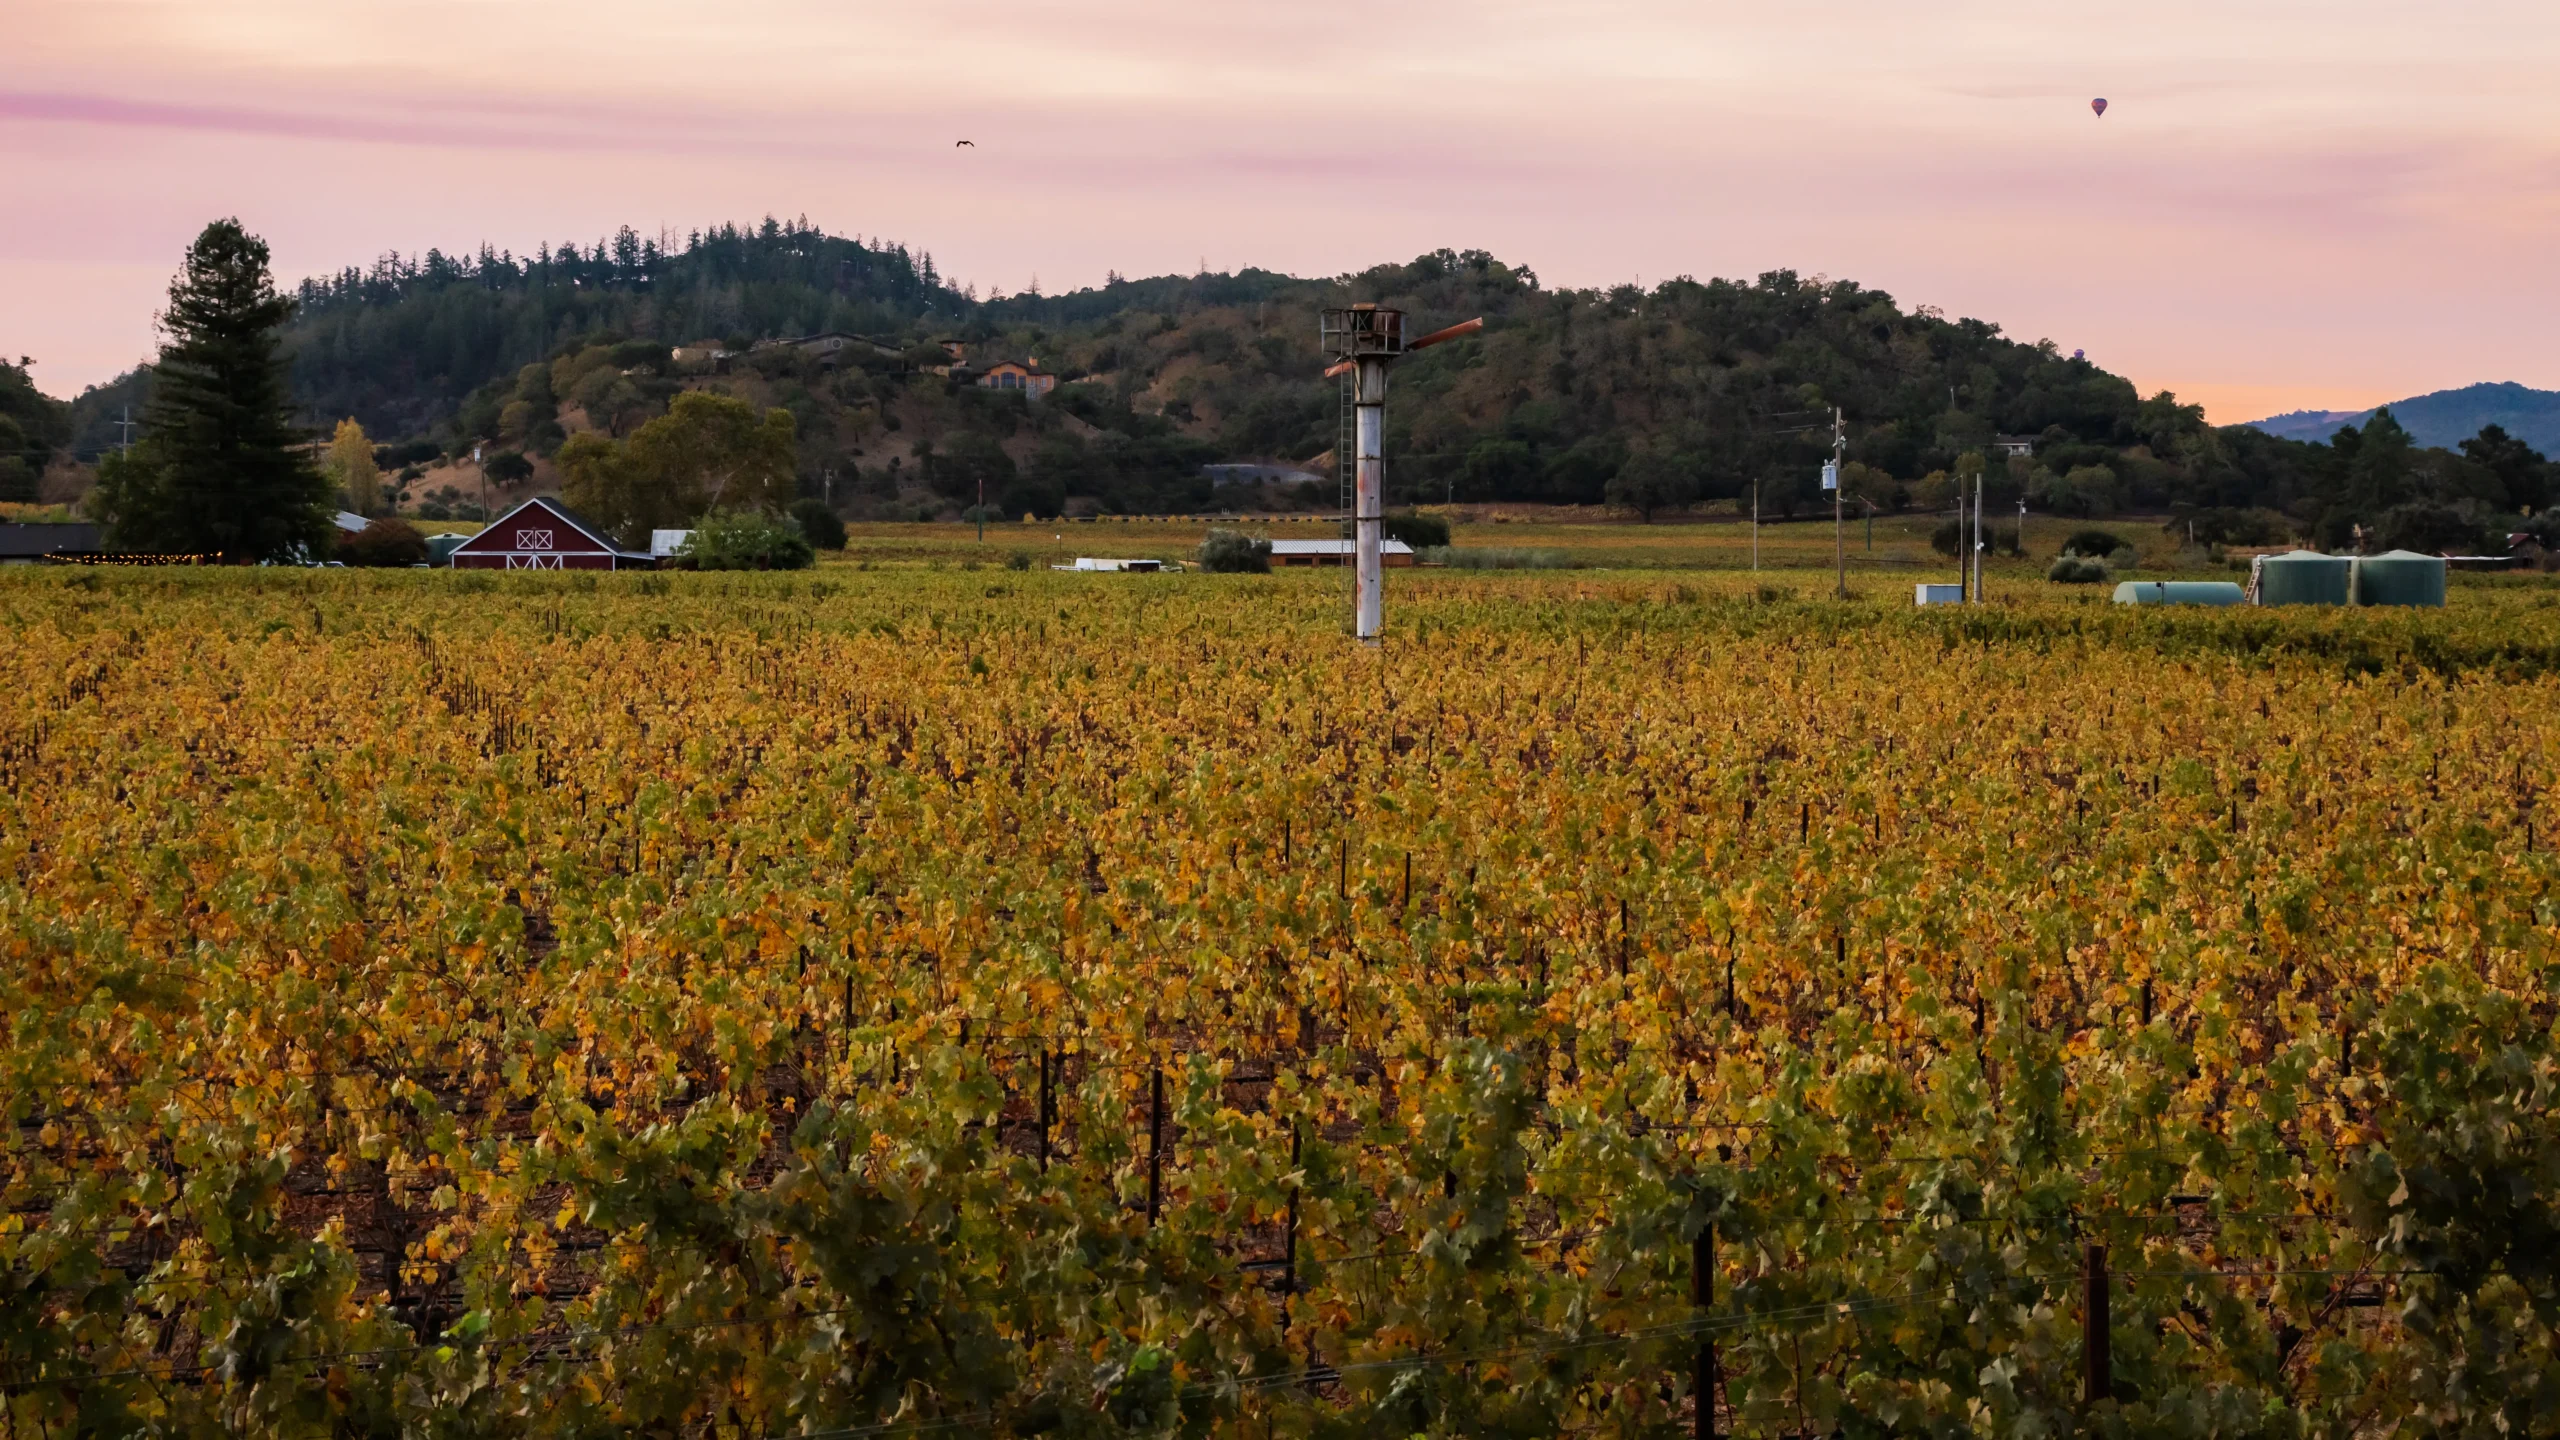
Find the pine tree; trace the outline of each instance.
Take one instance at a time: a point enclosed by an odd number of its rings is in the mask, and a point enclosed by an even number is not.
[[[104,467],[92,505],[107,520],[110,542],[127,549],[220,554],[233,561],[282,560],[326,554],[332,539],[330,482],[312,463],[292,425],[279,338],[293,304],[272,285],[267,246],[232,218],[209,224],[190,248],[161,320],[165,335],[142,443]]]

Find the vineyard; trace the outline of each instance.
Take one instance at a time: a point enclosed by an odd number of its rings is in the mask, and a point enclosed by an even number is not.
[[[2560,766],[2560,590],[2471,583],[2440,613],[2155,612],[2034,597],[1963,613],[1819,599],[1830,579],[1604,573],[1398,578],[1382,653],[1343,640],[1340,579],[836,568],[811,576],[28,572],[0,577],[0,1016],[0,1395],[7,1435],[1104,1436],[2532,1435],[2560,1416],[2560,914],[2548,797]]]

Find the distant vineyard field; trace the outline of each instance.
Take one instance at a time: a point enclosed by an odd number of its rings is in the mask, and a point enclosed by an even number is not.
[[[2537,582],[2462,583],[2443,612],[2136,612],[2030,584],[1976,611],[1913,611],[1895,585],[1830,603],[1827,575],[1398,572],[1384,650],[1346,641],[1338,574],[1097,576],[943,563],[790,575],[505,576],[443,572],[25,572],[1,575],[0,724],[0,1399],[13,1434],[1605,1436],[2546,1434],[2560,1406],[2559,994],[2560,590]]]

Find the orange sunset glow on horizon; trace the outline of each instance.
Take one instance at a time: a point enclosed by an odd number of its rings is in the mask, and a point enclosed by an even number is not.
[[[2560,12],[2546,3],[2165,3],[2115,8],[1961,0],[1943,4],[1408,3],[1363,7],[1173,5],[1150,0],[987,7],[559,0],[24,0],[0,65],[0,142],[12,198],[0,217],[0,350],[32,356],[39,384],[65,397],[149,358],[160,298],[183,247],[208,218],[233,214],[272,244],[281,280],[365,265],[380,253],[590,243],[626,224],[651,234],[777,214],[924,249],[955,282],[1059,292],[1123,275],[1257,268],[1330,275],[1445,247],[1486,249],[1560,287],[1791,270],[1846,278],[2064,348],[2230,422],[2297,408],[2347,409],[2487,379],[2560,388],[2560,91]]]

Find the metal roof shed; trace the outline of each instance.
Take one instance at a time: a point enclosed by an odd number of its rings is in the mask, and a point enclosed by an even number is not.
[[[2115,588],[2113,599],[2116,604],[2233,606],[2243,603],[2245,596],[2241,586],[2231,582],[2159,581],[2124,581]]]
[[[2351,583],[2354,564],[2352,557],[2334,556],[2308,550],[2297,550],[2283,554],[2260,557],[2255,563],[2255,603],[2264,606],[2308,604],[2345,606],[2351,602]]]

